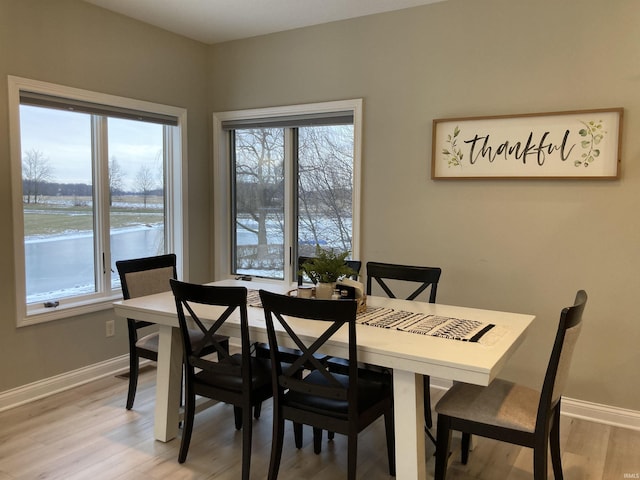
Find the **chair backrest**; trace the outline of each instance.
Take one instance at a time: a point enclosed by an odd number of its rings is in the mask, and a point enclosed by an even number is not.
[[[176,254],[166,254],[157,256],[117,261],[116,266],[119,274],[123,296],[124,300],[157,293],[170,291],[169,280],[177,278],[176,263]],[[134,322],[137,329],[151,324],[148,322],[136,321],[129,318],[129,323]]]
[[[367,276],[366,291],[367,295],[372,295],[372,280],[375,280],[379,286],[383,289],[387,296],[391,298],[397,298],[385,280],[399,280],[405,282],[421,283],[406,299],[413,300],[430,286],[429,303],[436,303],[437,286],[441,275],[441,269],[437,267],[428,267],[400,265],[376,262],[367,262]]]
[[[298,262],[296,271],[298,272],[297,281],[298,285],[301,286],[304,280],[304,277],[300,270],[302,264],[314,258],[309,256],[298,256]],[[345,264],[357,273],[351,276],[352,280],[357,280],[362,266],[362,262],[357,260],[345,260]],[[309,279],[314,283],[316,282],[312,279]]]
[[[565,307],[562,311],[550,359],[546,372],[541,395],[537,421],[538,426],[542,426],[547,417],[549,411],[555,406],[562,396],[566,383],[574,349],[581,330],[583,313],[587,299],[587,294],[583,289],[577,292],[573,306]]]
[[[120,277],[122,290],[124,299],[128,299],[163,292],[170,291],[169,278],[177,278],[176,265],[176,254],[166,254],[157,256],[117,261],[116,266]]]
[[[277,402],[285,391],[296,391],[311,395],[339,400],[348,400],[350,408],[357,406],[357,381],[356,312],[357,306],[355,301],[320,300],[291,297],[260,290],[260,296],[264,310],[272,364],[273,385],[277,386],[274,392],[274,398]],[[313,355],[346,324],[349,340],[349,382],[345,385],[344,376],[330,371],[325,364]],[[293,323],[301,320],[315,320],[325,322],[326,326],[322,328],[322,333],[307,345],[297,334]],[[302,354],[283,370],[281,363],[284,359],[278,345],[278,338],[286,338],[292,341]],[[325,377],[326,385],[313,385],[303,382],[299,373],[308,363]]]
[[[185,355],[185,366],[193,373],[194,367],[212,372],[238,376],[243,378],[243,384],[249,388],[251,376],[251,369],[249,359],[249,338],[247,312],[247,289],[243,287],[228,287],[193,284],[171,279],[170,285],[174,295]],[[231,356],[226,348],[215,337],[216,333],[237,309],[239,311],[241,332],[242,361],[238,361],[235,357]],[[215,362],[202,357],[204,347],[210,350],[212,345],[217,352],[219,361]],[[199,305],[218,306],[223,308],[214,310],[207,309],[206,325],[198,313]],[[203,337],[194,342],[190,336],[195,332],[202,332]],[[190,328],[188,324],[188,317],[194,326]]]

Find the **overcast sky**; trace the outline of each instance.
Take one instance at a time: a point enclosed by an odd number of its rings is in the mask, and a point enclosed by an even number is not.
[[[90,115],[38,107],[22,106],[20,110],[22,155],[24,160],[25,153],[33,149],[37,150],[47,158],[52,171],[52,182],[61,183],[91,183],[91,144]],[[141,166],[146,163],[155,171],[159,167],[162,148],[162,126],[131,120],[109,119],[109,159],[116,159],[124,175],[122,188],[126,190],[133,187],[135,177]]]

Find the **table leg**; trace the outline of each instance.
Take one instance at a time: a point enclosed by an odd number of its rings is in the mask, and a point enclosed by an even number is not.
[[[159,324],[159,343],[157,369],[154,433],[155,439],[166,443],[177,436],[179,425],[179,414],[182,372],[182,359],[183,353],[179,328]]]
[[[410,372],[395,369],[393,374],[394,392],[394,410],[396,457],[396,480],[426,480],[426,459],[425,446],[423,388],[423,376]]]

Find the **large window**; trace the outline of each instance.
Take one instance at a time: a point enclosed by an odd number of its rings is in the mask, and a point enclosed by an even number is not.
[[[296,278],[296,260],[299,255],[313,256],[317,245],[351,253],[352,258],[358,255],[359,140],[361,100],[214,114],[216,151],[215,190],[216,194],[216,272],[218,278],[228,275],[257,277],[290,282]]]
[[[12,105],[12,145],[15,216],[17,285],[20,325],[107,307],[121,292],[115,264],[116,260],[163,254],[181,247],[180,208],[181,155],[180,150],[183,110],[10,77],[10,94]]]

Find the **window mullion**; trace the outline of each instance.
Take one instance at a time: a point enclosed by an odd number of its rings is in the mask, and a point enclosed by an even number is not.
[[[284,143],[285,147],[284,176],[285,187],[284,192],[284,211],[285,213],[284,238],[285,265],[288,264],[290,268],[284,268],[284,279],[287,284],[294,282],[298,276],[294,271],[296,265],[297,247],[296,235],[297,215],[297,203],[296,199],[297,179],[297,163],[296,159],[297,143],[297,136],[294,128],[286,128],[284,131]]]
[[[220,263],[224,262],[227,266],[227,272],[235,272],[236,270],[234,266],[237,265],[237,233],[236,226],[238,210],[236,200],[237,185],[236,168],[237,155],[236,148],[236,130],[229,131],[228,140],[229,146],[228,153],[231,166],[229,170],[230,174],[228,180],[229,196],[224,200],[227,200],[229,207],[225,213],[227,216],[225,221],[229,228],[228,235],[224,235],[224,240],[220,237],[220,243],[225,242],[227,247],[224,251],[229,253],[224,259],[220,259]],[[219,218],[223,218],[221,214]]]
[[[92,157],[94,190],[93,194],[95,266],[96,278],[96,292],[104,292],[110,290],[111,281],[110,260],[109,194],[108,147],[108,121],[106,117],[93,115],[92,120]]]
[[[175,252],[176,248],[173,237],[170,233],[176,228],[175,219],[167,213],[177,208],[172,204],[175,194],[175,187],[174,182],[176,182],[175,173],[173,169],[173,164],[169,159],[173,157],[174,145],[174,140],[171,134],[171,127],[165,126],[162,133],[163,139],[163,183],[165,191],[164,200],[164,221],[165,227],[164,232],[165,252]]]

